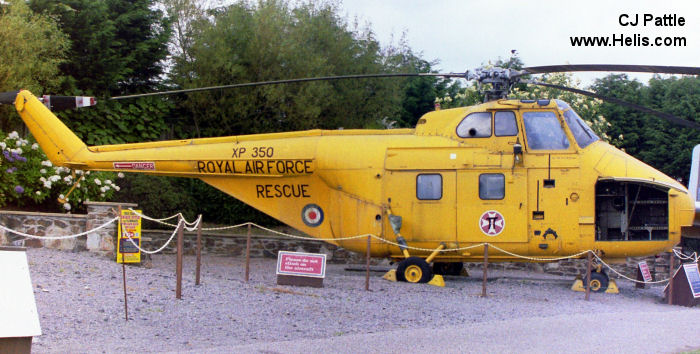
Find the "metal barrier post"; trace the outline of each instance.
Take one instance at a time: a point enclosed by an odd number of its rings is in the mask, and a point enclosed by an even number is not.
[[[181,300],[182,294],[182,280],[183,258],[184,234],[183,230],[184,228],[184,217],[180,216],[178,219],[177,242],[176,268],[176,298]]]
[[[122,260],[123,282],[124,299],[125,317],[125,321],[128,321],[128,309],[127,296],[126,279],[125,264],[124,259],[124,255],[122,252]],[[118,208],[119,225],[121,228],[121,221],[122,209],[121,204]],[[118,235],[118,238],[121,238],[121,235]],[[119,244],[121,244],[121,240],[119,240]]]
[[[486,297],[487,295],[486,285],[487,281],[487,277],[488,259],[488,244],[484,244],[484,257],[483,272],[482,293],[482,297]]]
[[[248,224],[247,233],[246,252],[246,256],[245,277],[245,281],[247,282],[249,281],[250,261],[251,236],[251,224]]]
[[[673,305],[673,293],[674,289],[673,285],[674,281],[673,277],[674,277],[675,260],[673,252],[672,252],[670,253],[669,254],[669,272],[668,297],[668,303],[669,305]]]
[[[371,236],[367,236],[366,257],[366,269],[365,290],[369,292],[369,287],[370,267],[370,248]]]
[[[585,300],[589,302],[590,294],[590,287],[591,271],[592,255],[590,250],[587,254],[587,274],[585,279],[583,280],[587,283],[585,283]]]
[[[202,237],[202,216],[200,213],[197,231],[196,246],[196,278],[195,285],[200,285],[201,263]]]

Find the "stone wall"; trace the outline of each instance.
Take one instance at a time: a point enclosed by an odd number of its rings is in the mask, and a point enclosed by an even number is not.
[[[137,204],[123,203],[95,202],[86,202],[87,214],[69,214],[47,213],[12,211],[0,211],[0,224],[10,229],[37,236],[58,236],[78,234],[95,228],[114,218],[120,205],[124,208],[135,207]],[[53,248],[70,251],[81,251],[86,250],[108,256],[114,257],[116,234],[116,223],[112,223],[105,228],[89,234],[85,237],[72,238],[61,240],[46,240],[23,237],[0,229],[0,245],[11,245],[37,248],[42,247]]]
[[[47,235],[54,236],[75,234],[98,227],[116,216],[116,212],[120,204],[123,208],[136,207],[136,204],[87,202],[87,214],[81,215],[24,212],[16,211],[0,211],[0,224],[12,229],[34,235],[43,236]],[[354,264],[365,263],[364,254],[357,254],[321,241],[309,240],[300,240],[272,234],[252,229],[251,257],[258,258],[262,257],[275,258],[279,250],[326,254],[328,262]],[[116,244],[116,222],[103,229],[83,237],[64,240],[45,240],[26,238],[0,230],[0,245],[14,245],[30,247],[47,247],[70,251],[81,251],[85,250],[113,258]],[[245,255],[246,243],[246,229],[239,229],[235,232],[223,233],[203,233],[203,253],[225,255],[239,257]],[[552,263],[495,263],[489,266],[498,269],[519,269],[552,274],[572,276],[584,273],[586,269],[586,260],[565,260]],[[629,258],[626,264],[613,264],[615,269],[632,278],[636,277],[637,262],[645,259],[656,280],[668,278],[668,254],[641,258]],[[153,230],[143,230],[142,248],[153,250],[161,247],[171,235],[173,231]],[[184,247],[186,253],[194,254],[196,234],[192,232],[185,232]],[[171,242],[164,252],[175,253],[175,242]],[[373,259],[372,264],[388,265],[388,261],[381,259]],[[469,268],[481,268],[481,263],[468,264]],[[286,227],[279,230],[287,233],[298,233]],[[618,277],[611,272],[611,277]]]
[[[297,252],[318,253],[326,254],[327,263],[345,263],[350,264],[366,262],[364,255],[355,253],[322,241],[310,240],[301,240],[277,235],[261,234],[254,230],[251,234],[251,249],[250,254],[252,258],[277,258],[277,252],[281,250]],[[224,234],[203,232],[202,237],[202,254],[210,254],[227,255],[237,257],[245,256],[247,237],[245,233],[234,233]],[[142,248],[149,250],[154,250],[163,246],[167,240],[172,235],[172,231],[152,230],[143,230]],[[195,254],[196,238],[196,232],[184,232],[184,254]],[[163,252],[176,253],[176,237],[170,242]],[[386,261],[379,259],[373,259],[372,264],[386,263]],[[294,231],[284,230],[287,232]]]

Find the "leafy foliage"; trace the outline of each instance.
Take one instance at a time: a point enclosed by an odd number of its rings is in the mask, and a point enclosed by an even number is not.
[[[55,21],[48,16],[33,13],[23,0],[13,0],[4,6],[0,1],[0,92],[13,91],[23,88],[35,92],[40,92],[45,89],[53,89],[57,87],[62,77],[59,67],[66,59],[66,52],[70,43],[67,36],[61,32]],[[8,118],[2,120],[2,131],[8,131],[19,125],[19,118],[10,107],[2,106],[0,110],[0,116]]]
[[[45,210],[55,210],[58,205],[52,202],[60,198],[61,209],[68,211],[73,210],[82,210],[82,202],[87,201],[103,201],[111,198],[114,192],[121,188],[114,183],[116,174],[108,172],[84,172],[79,170],[73,171],[63,167],[53,166],[36,144],[29,140],[21,138],[17,132],[13,131],[7,136],[0,136],[0,207],[10,204],[17,207],[30,206],[39,207]],[[71,191],[73,184],[75,188]]]
[[[685,181],[689,176],[691,151],[694,145],[700,143],[700,135],[694,130],[676,126],[657,117],[618,105],[603,103],[600,108],[601,113],[607,117],[610,124],[610,135],[624,137],[615,144],[632,155],[677,179]],[[700,111],[700,77],[666,78],[654,77],[647,86],[635,80],[629,80],[626,75],[610,75],[596,81],[593,86],[596,92],[671,114],[683,119],[700,122],[698,115]]]

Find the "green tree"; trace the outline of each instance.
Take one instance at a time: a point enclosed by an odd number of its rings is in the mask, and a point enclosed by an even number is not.
[[[70,43],[67,36],[61,31],[55,21],[48,16],[33,13],[23,0],[12,0],[8,4],[0,5],[0,92],[28,89],[37,94],[57,88],[62,78],[59,67],[66,59],[66,52]],[[2,131],[8,131],[18,127],[20,123],[19,118],[13,111],[12,107],[0,107],[0,115],[7,118],[2,120]]]
[[[93,95],[98,97],[98,106],[90,108],[60,112],[59,116],[89,145],[156,140],[166,132],[165,117],[172,107],[170,103],[161,99],[144,99],[125,101],[110,101],[105,98],[115,95],[155,90],[163,72],[163,64],[167,54],[167,45],[171,33],[169,20],[155,5],[155,0],[105,0],[101,1],[83,0],[31,0],[30,5],[34,10],[57,18],[62,30],[71,37],[71,45],[67,59],[60,68],[68,79],[63,84],[60,94]]]

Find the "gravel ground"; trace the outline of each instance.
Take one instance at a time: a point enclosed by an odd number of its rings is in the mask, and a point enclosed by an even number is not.
[[[469,277],[446,277],[446,288],[390,282],[380,279],[381,273],[372,273],[370,293],[364,290],[364,272],[347,271],[343,265],[328,265],[323,288],[300,288],[276,285],[275,259],[252,259],[250,283],[244,282],[244,259],[204,255],[202,265],[202,285],[194,286],[194,257],[185,257],[183,299],[175,300],[175,257],[171,255],[154,255],[151,268],[126,266],[129,321],[124,320],[122,268],[112,260],[85,252],[73,253],[44,249],[28,249],[28,258],[43,335],[34,338],[34,352],[318,352],[400,352],[408,350],[427,352],[436,350],[452,352],[528,352],[547,351],[590,352],[587,342],[598,351],[631,352],[671,352],[700,349],[700,337],[697,324],[700,317],[700,309],[661,304],[661,286],[640,290],[629,282],[619,282],[620,295],[591,294],[591,301],[584,301],[584,294],[570,291],[570,278],[515,271],[501,271],[496,264],[488,273],[488,298],[481,298],[481,272],[475,269]],[[689,336],[677,328],[692,329]],[[621,346],[625,339],[632,346]]]

